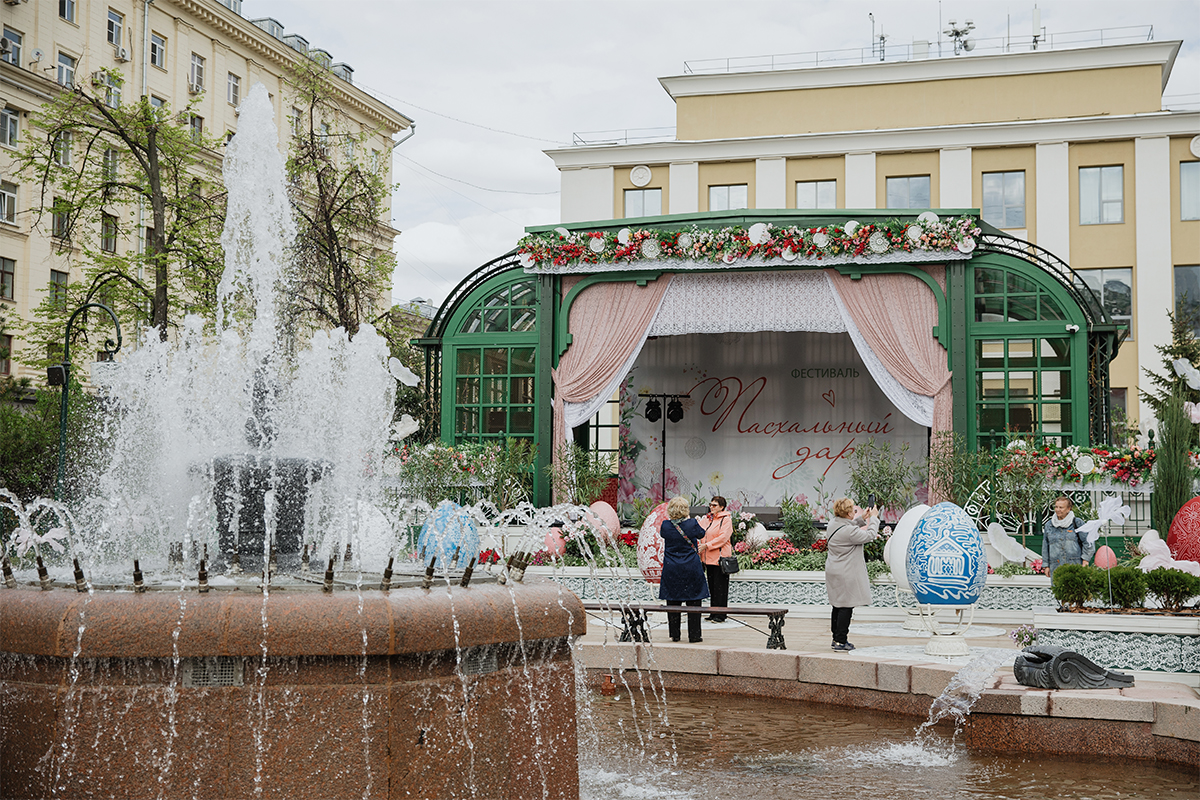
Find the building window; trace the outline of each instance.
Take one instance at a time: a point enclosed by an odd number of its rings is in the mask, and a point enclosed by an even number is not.
[[[231,130],[227,130],[224,139],[224,143],[227,147],[232,140],[236,134],[236,132]]]
[[[0,145],[11,147],[15,147],[18,145],[19,123],[19,113],[14,109],[6,107],[0,110]]]
[[[59,16],[65,20],[74,23],[76,12],[76,0],[59,0]]]
[[[150,36],[150,61],[153,66],[166,69],[167,46],[165,37],[152,32]]]
[[[347,134],[343,144],[343,156],[347,162],[353,162],[356,156],[356,142]]]
[[[102,173],[104,180],[111,182],[116,181],[119,171],[119,152],[114,148],[106,148],[103,155],[102,166]]]
[[[227,80],[227,101],[230,105],[237,106],[240,101],[240,77],[232,73],[228,73]]]
[[[204,87],[205,71],[205,59],[197,54],[192,53],[191,60],[191,65],[189,75],[189,83],[192,91],[197,92],[203,91]]]
[[[0,257],[0,298],[8,300],[14,300],[15,282],[15,261],[8,258]]]
[[[662,188],[651,188],[649,189],[624,189],[624,217],[634,217],[657,216],[662,214]]]
[[[121,88],[122,78],[111,73],[106,73],[105,78],[105,90],[106,94],[105,101],[106,105],[110,108],[116,109],[120,107],[121,103]]]
[[[6,26],[3,29],[3,37],[9,41],[9,51],[0,57],[4,61],[19,66],[21,65],[21,47],[23,40],[23,35]]]
[[[67,204],[59,198],[55,198],[52,207],[52,235],[57,238],[62,239],[66,239],[69,229],[69,210]]]
[[[1124,322],[1129,330],[1131,340],[1133,335],[1132,322],[1132,268],[1108,268],[1104,269],[1080,269],[1076,272],[1095,294],[1108,314],[1118,323]]]
[[[298,137],[301,132],[301,121],[302,117],[300,109],[295,107],[291,107],[289,115],[290,127],[293,136]]]
[[[836,180],[823,180],[821,181],[797,181],[796,186],[796,209],[833,209],[837,207],[836,196]]]
[[[0,181],[0,222],[11,224],[15,224],[15,218],[17,199],[17,185],[6,181]]]
[[[715,185],[709,186],[709,192],[708,211],[714,211],[748,209],[748,188],[746,184],[738,184],[736,185]]]
[[[49,294],[52,303],[59,305],[64,305],[67,301],[67,289],[69,278],[68,273],[56,270],[50,270]]]
[[[982,447],[1003,447],[1012,432],[1031,433],[1038,442],[1053,442],[1061,446],[1073,444],[1072,406],[1073,398],[1071,343],[1067,337],[1049,336],[1042,338],[1024,337],[975,339],[975,418],[978,444]]]
[[[11,360],[13,341],[13,336],[5,334],[0,334],[0,375],[7,375],[11,374]]]
[[[1180,207],[1182,220],[1200,220],[1200,161],[1180,162]]]
[[[189,126],[192,140],[196,143],[201,143],[203,136],[203,131],[204,121],[202,117],[195,115],[191,115],[189,119]]]
[[[982,173],[982,216],[984,220],[998,228],[1025,228],[1025,171],[1020,171]]]
[[[918,175],[916,176],[890,177],[886,178],[886,191],[887,209],[927,209],[931,206],[930,175]]]
[[[223,5],[236,13],[241,14],[242,12],[242,0],[219,0]]]
[[[369,168],[372,173],[378,173],[380,168],[380,158],[381,154],[379,150],[371,149],[370,153]]]
[[[456,375],[454,413],[454,431],[456,443],[477,442],[489,440],[503,442],[508,436],[531,437],[534,432],[534,407],[536,347],[513,347],[457,348],[455,361]]]
[[[1080,167],[1079,172],[1079,204],[1081,225],[1123,223],[1123,165],[1101,167]]]
[[[117,48],[120,48],[122,44],[122,37],[123,23],[124,19],[122,15],[110,9],[107,15],[107,42]]]
[[[76,65],[76,59],[64,53],[58,53],[57,72],[57,81],[61,86],[70,87],[74,86]]]
[[[54,150],[54,159],[56,164],[63,167],[71,167],[72,135],[70,131],[63,130],[57,134],[53,148]]]
[[[116,253],[118,232],[118,222],[115,216],[108,214],[102,214],[102,220],[100,246],[101,250],[108,253]]]
[[[1012,271],[991,267],[977,267],[974,271],[974,298],[976,323],[1009,322],[1060,321],[1067,319],[1059,302],[1044,288],[1028,277]]]
[[[1191,321],[1194,333],[1200,338],[1200,266],[1194,265],[1174,266],[1175,312],[1181,319],[1187,318]]]

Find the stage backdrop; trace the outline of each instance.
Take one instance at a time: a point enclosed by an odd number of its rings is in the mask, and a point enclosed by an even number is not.
[[[662,498],[662,422],[649,423],[643,415],[647,399],[636,396],[643,392],[688,394],[681,423],[666,422],[666,496],[723,494],[733,506],[776,506],[785,495],[813,502],[820,496],[836,497],[848,493],[849,459],[855,447],[870,438],[910,444],[909,457],[919,462],[927,458],[927,430],[898,412],[876,385],[856,351],[848,333],[770,332],[662,336],[647,342],[621,392],[621,441],[619,500],[625,504],[638,497]]]

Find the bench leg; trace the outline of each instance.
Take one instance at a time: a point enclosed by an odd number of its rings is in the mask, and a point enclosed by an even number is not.
[[[770,633],[767,643],[767,649],[776,649],[785,650],[786,648],[782,630],[785,620],[783,615],[773,615],[768,618]]]
[[[622,609],[623,630],[619,637],[618,642],[645,642],[649,641],[647,632],[645,628],[646,616],[638,609]]]

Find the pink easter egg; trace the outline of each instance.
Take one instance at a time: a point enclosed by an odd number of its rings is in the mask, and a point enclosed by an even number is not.
[[[620,531],[620,525],[618,516],[613,506],[604,501],[597,501],[591,505],[589,509],[593,517],[601,524],[602,528],[596,531],[598,538],[602,539],[606,544],[612,545]]]
[[[565,541],[559,528],[552,527],[545,536],[544,541],[545,549],[552,555],[556,557],[561,557],[565,551]]]
[[[1118,560],[1113,550],[1107,546],[1100,546],[1095,553],[1094,562],[1095,566],[1104,569],[1110,569],[1118,564]]]

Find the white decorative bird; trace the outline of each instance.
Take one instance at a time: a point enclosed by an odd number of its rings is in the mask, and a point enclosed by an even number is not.
[[[1025,547],[1007,532],[1000,523],[992,522],[987,529],[987,543],[1002,555],[1005,560],[1024,564],[1026,561],[1040,559],[1041,555]]]
[[[407,414],[403,414],[401,419],[392,424],[390,439],[394,441],[401,441],[419,429],[419,424],[414,418]]]
[[[1139,542],[1139,550],[1146,554],[1139,563],[1139,569],[1144,572],[1149,572],[1158,568],[1178,569],[1200,577],[1200,562],[1192,561],[1178,561],[1174,559],[1167,544],[1159,538],[1158,532],[1154,530],[1148,530],[1141,538]]]
[[[1174,359],[1172,365],[1177,375],[1185,380],[1189,387],[1194,390],[1200,390],[1200,370],[1193,366],[1188,359]]]
[[[388,368],[391,375],[399,382],[407,386],[415,386],[420,382],[420,378],[414,373],[402,364],[399,359],[393,357],[388,360]]]

